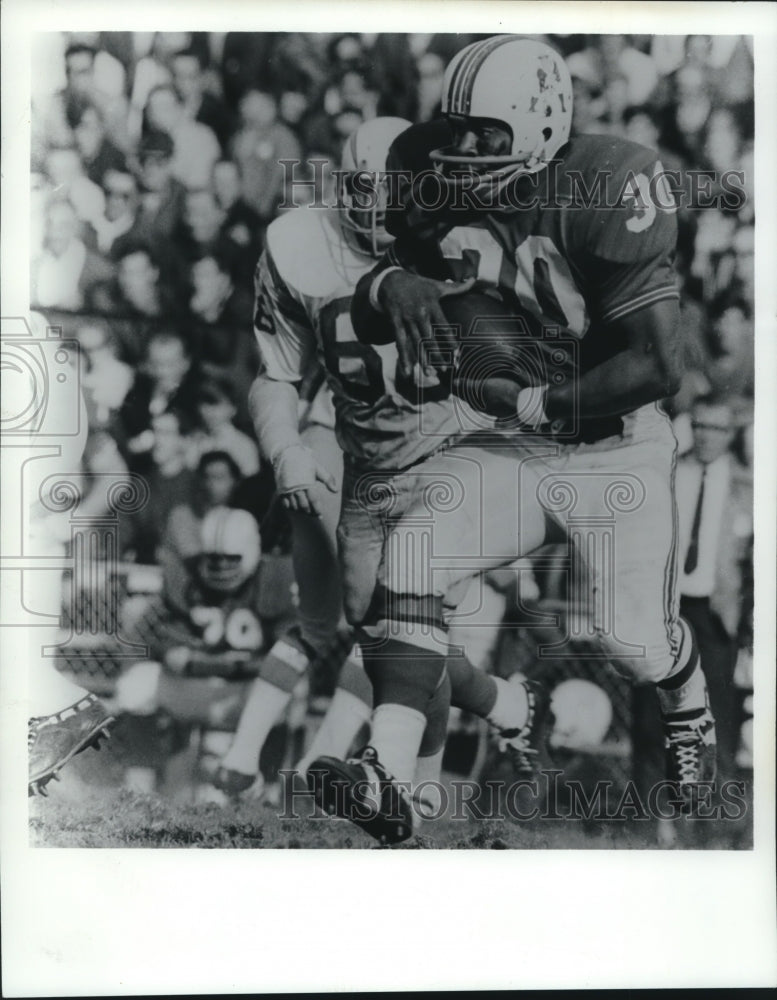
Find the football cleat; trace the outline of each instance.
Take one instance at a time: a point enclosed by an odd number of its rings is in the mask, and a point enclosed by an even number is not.
[[[698,792],[700,785],[714,782],[717,770],[715,721],[708,706],[705,711],[695,719],[686,719],[683,713],[665,717],[663,725],[664,731],[667,779],[674,785],[683,805],[683,813],[694,813],[699,801]]]
[[[409,838],[414,832],[414,809],[410,796],[382,766],[374,748],[368,746],[357,756],[344,761],[330,756],[320,756],[313,761],[307,773],[307,781],[317,805],[329,815],[349,820],[384,845],[399,843]]]
[[[28,723],[28,795],[47,795],[46,786],[52,779],[59,780],[58,773],[73,757],[89,747],[99,749],[101,740],[110,738],[109,728],[115,719],[95,695],[90,694],[67,708],[51,715],[31,718]]]
[[[526,692],[528,707],[527,720],[520,729],[504,729],[499,731],[499,747],[511,761],[519,779],[534,779],[537,774],[545,733],[549,724],[552,724],[552,713],[550,709],[550,697],[545,687],[536,681],[526,680],[521,682]]]

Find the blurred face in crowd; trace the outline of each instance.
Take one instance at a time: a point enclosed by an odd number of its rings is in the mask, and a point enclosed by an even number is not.
[[[227,503],[237,483],[230,465],[222,460],[214,460],[207,463],[202,470],[202,485],[206,500],[209,506],[219,506]]]
[[[101,148],[105,133],[103,122],[98,110],[93,107],[88,107],[83,111],[80,122],[76,126],[74,130],[75,141],[82,158],[88,162],[95,158]]]
[[[711,52],[711,36],[705,35],[689,35],[686,41],[686,62],[701,66],[706,66]]]
[[[308,100],[305,94],[298,91],[285,91],[280,98],[280,116],[287,123],[293,126],[298,125],[302,119],[308,108]]]
[[[131,174],[109,169],[105,174],[103,180],[103,190],[105,197],[105,217],[110,221],[114,221],[126,215],[134,215],[137,205],[137,188],[135,180]]]
[[[740,141],[738,128],[732,112],[724,108],[713,111],[709,118],[704,146],[704,153],[710,165],[722,170],[735,168],[739,155]]]
[[[428,52],[419,57],[417,64],[419,77],[418,88],[418,95],[420,108],[425,115],[429,116],[436,105],[440,102],[442,95],[442,86],[445,66],[443,60],[437,53]]]
[[[118,282],[123,295],[127,301],[143,312],[153,312],[157,304],[157,284],[159,276],[158,269],[154,266],[145,250],[128,254],[120,260],[118,267]]]
[[[165,466],[172,462],[183,460],[185,448],[185,440],[181,432],[178,419],[174,413],[163,413],[154,418],[152,422],[152,428],[154,435],[154,444],[152,448],[152,459],[157,466]]]
[[[239,171],[237,166],[233,161],[223,160],[215,164],[212,179],[214,193],[219,206],[224,210],[228,210],[241,196],[241,184]]]
[[[750,322],[739,306],[731,306],[717,319],[714,329],[716,338],[723,352],[727,354],[736,354],[745,344],[751,332]]]
[[[54,187],[67,189],[75,179],[81,176],[83,172],[80,158],[77,150],[64,148],[50,150],[46,157],[46,172]]]
[[[736,261],[735,268],[736,276],[744,285],[745,294],[752,300],[754,284],[754,230],[752,226],[745,226],[738,229],[734,237],[733,246],[736,252]]]
[[[176,337],[154,338],[149,344],[146,367],[148,373],[162,392],[173,392],[178,388],[190,367],[191,362],[182,342]]]
[[[201,98],[204,87],[203,76],[199,61],[194,55],[177,55],[173,61],[173,78],[175,87],[184,103],[194,102]]]
[[[210,242],[217,236],[224,217],[222,211],[219,207],[214,196],[211,191],[204,190],[191,192],[186,197],[185,220],[196,242],[202,244]]]
[[[710,404],[698,402],[692,411],[693,449],[696,458],[703,464],[709,464],[725,453],[733,440],[734,432],[731,409],[725,404]]]
[[[236,413],[234,405],[227,399],[200,401],[198,408],[199,415],[208,433],[214,433],[230,424]]]
[[[154,91],[149,96],[147,108],[149,124],[154,128],[170,134],[177,128],[181,118],[181,107],[179,99],[172,88],[165,87]]]
[[[68,249],[78,232],[78,221],[73,207],[68,202],[55,202],[48,209],[46,220],[46,233],[45,240],[47,248],[54,256],[59,257]]]
[[[703,70],[696,66],[692,65],[685,65],[678,70],[676,78],[678,95],[681,101],[703,98],[706,94],[706,76]]]
[[[221,270],[215,259],[211,257],[207,257],[198,261],[193,265],[191,274],[193,293],[190,303],[192,310],[197,314],[209,318],[212,312],[219,310],[222,304],[229,295],[232,289],[232,282],[230,276]]]
[[[93,85],[94,56],[91,52],[84,51],[73,53],[66,58],[66,73],[67,85],[70,92],[77,95],[85,95],[89,93]]]
[[[344,74],[339,88],[343,103],[348,106],[356,109],[363,110],[370,100],[370,94],[363,76],[360,72],[351,71]]]
[[[144,186],[149,192],[161,192],[170,181],[172,174],[172,163],[171,158],[161,153],[148,153],[143,156],[141,164],[141,175]]]
[[[272,96],[263,92],[252,90],[245,95],[240,103],[240,111],[241,117],[246,126],[258,129],[265,129],[269,127],[276,121],[277,111],[276,102]]]
[[[632,141],[654,150],[658,148],[659,131],[655,123],[647,113],[637,113],[631,117],[625,127],[626,138]]]

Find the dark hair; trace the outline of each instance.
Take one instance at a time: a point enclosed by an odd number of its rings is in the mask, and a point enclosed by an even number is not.
[[[186,57],[187,58],[192,58],[196,60],[201,70],[204,68],[204,60],[201,52],[192,46],[188,46],[176,51],[173,55],[173,59]]]
[[[655,128],[660,131],[661,125],[661,118],[658,112],[653,107],[646,105],[630,105],[625,108],[622,116],[623,124],[626,125],[634,118],[642,115],[648,118]]]
[[[97,51],[94,47],[82,42],[77,42],[70,45],[66,48],[64,56],[65,62],[72,56],[86,53],[90,55],[93,61],[96,57]]]
[[[741,311],[746,318],[751,318],[751,309],[750,305],[744,297],[735,289],[728,288],[718,293],[709,304],[707,308],[707,317],[709,322],[713,323],[720,319],[726,311],[733,308]]]
[[[207,378],[199,387],[197,393],[197,403],[211,403],[224,401],[228,401],[230,404],[235,405],[235,393],[233,385],[228,378],[215,374]]]
[[[191,352],[189,344],[184,336],[178,331],[174,329],[165,327],[155,329],[149,336],[146,349],[146,355],[148,355],[151,344],[156,342],[169,343],[174,341],[180,344],[186,356],[191,358]]]
[[[232,456],[228,452],[221,450],[213,450],[204,453],[199,460],[196,471],[198,476],[203,476],[208,466],[219,462],[227,465],[234,480],[238,483],[243,477],[242,472]]]
[[[151,421],[168,416],[173,416],[176,420],[180,436],[188,436],[195,430],[196,423],[193,417],[185,410],[179,407],[171,406],[153,417]]]
[[[87,111],[93,110],[102,124],[104,121],[104,116],[98,105],[89,99],[72,97],[66,103],[65,113],[68,125],[71,129],[75,129],[81,122]]]
[[[142,253],[146,255],[152,265],[157,268],[159,267],[159,261],[155,252],[152,248],[149,243],[139,240],[130,240],[125,242],[121,242],[115,255],[116,262],[119,263],[127,257],[135,254]]]
[[[176,102],[180,103],[180,98],[173,84],[165,82],[166,83],[160,83],[151,88],[147,96],[146,103],[146,107],[149,104],[154,94],[166,91],[170,92],[175,98]]]
[[[725,408],[729,411],[732,419],[732,425],[734,415],[732,403],[730,397],[719,392],[711,391],[698,396],[693,400],[692,409],[701,406],[708,408],[716,408],[720,407]]]
[[[192,261],[192,267],[203,260],[212,259],[220,272],[233,280],[240,264],[240,253],[222,238],[218,243],[209,250],[199,253]]]

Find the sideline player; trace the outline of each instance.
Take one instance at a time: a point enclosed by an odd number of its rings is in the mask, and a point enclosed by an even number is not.
[[[420,344],[447,322],[439,301],[452,281],[472,280],[500,294],[507,313],[524,311],[573,335],[580,349],[568,357],[569,377],[561,385],[516,378],[488,378],[458,391],[479,393],[482,409],[513,424],[514,467],[497,468],[489,479],[480,521],[464,505],[453,513],[447,538],[453,552],[477,551],[495,566],[503,553],[477,532],[491,523],[489,499],[500,501],[504,548],[517,520],[524,530],[504,559],[523,553],[538,510],[568,534],[587,563],[587,588],[604,654],[632,679],[656,683],[663,715],[668,774],[686,803],[715,771],[715,729],[692,631],[678,616],[674,479],[676,444],[670,424],[657,402],[676,391],[681,364],[677,287],[672,262],[676,238],[674,205],[654,153],[624,140],[602,135],[570,137],[572,85],[562,57],[547,44],[518,36],[499,36],[476,42],[458,53],[445,72],[442,106],[449,139],[440,143],[441,122],[414,127],[394,144],[400,160],[430,158],[438,171],[415,185],[392,248],[375,271],[361,281],[354,299],[353,324],[363,345],[396,342],[406,376],[419,364],[429,366]],[[421,558],[384,562],[378,606],[363,610],[362,619],[387,634],[414,615],[435,623],[443,595],[471,571],[467,567],[430,576]],[[372,742],[385,765],[420,745],[418,715],[387,686],[377,686]],[[611,566],[580,551],[569,517],[588,519],[591,538],[598,544],[596,518],[616,522]],[[416,532],[417,505],[391,534],[388,551],[407,552]],[[553,501],[553,485],[574,499],[574,510]],[[429,186],[430,178],[446,198],[430,209]],[[400,660],[382,667],[389,676],[405,676]],[[381,714],[392,715],[391,728],[380,725]],[[527,488],[514,491],[516,474]],[[510,509],[505,499],[513,494],[517,505]]]
[[[295,210],[272,223],[259,269],[256,331],[264,366],[251,397],[261,451],[273,461],[279,487],[289,507],[309,517],[319,511],[330,482],[319,456],[306,449],[297,429],[297,386],[319,359],[323,360],[334,397],[337,438],[345,456],[345,480],[350,512],[343,511],[338,532],[339,549],[350,554],[343,564],[346,614],[353,621],[355,605],[370,601],[386,532],[396,509],[380,501],[401,492],[400,504],[407,504],[414,490],[434,488],[433,480],[408,471],[426,468],[426,461],[462,432],[461,407],[437,386],[420,395],[414,382],[399,375],[397,349],[390,343],[379,352],[358,342],[350,322],[351,295],[358,280],[373,267],[376,257],[392,241],[384,229],[386,158],[390,143],[409,126],[402,119],[376,119],[361,126],[345,146],[338,210]],[[507,684],[475,670],[464,657],[458,657],[451,676],[458,705],[486,718],[512,738],[517,769],[530,769],[537,693],[532,685]],[[409,780],[438,780],[447,722],[448,677],[440,674],[417,709],[424,729],[431,704],[435,721],[408,763]],[[373,483],[379,499],[375,512],[362,505],[355,493]],[[313,745],[305,759],[336,753]],[[334,552],[332,526],[322,525],[327,532]]]

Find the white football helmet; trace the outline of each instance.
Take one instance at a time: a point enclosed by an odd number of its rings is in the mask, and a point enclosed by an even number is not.
[[[353,236],[357,248],[375,257],[381,256],[393,240],[384,227],[389,185],[386,176],[386,163],[389,150],[394,140],[410,126],[410,121],[396,117],[380,117],[364,122],[349,138],[343,146],[338,187],[338,204],[344,229]]]
[[[600,744],[604,741],[613,719],[613,708],[609,695],[598,685],[583,678],[570,678],[558,684],[551,693],[551,707],[555,718],[554,727],[549,739],[550,745],[572,749],[589,749]]]
[[[453,146],[433,151],[430,157],[440,170],[477,170],[487,184],[500,186],[517,173],[534,173],[546,165],[570,136],[573,96],[571,76],[562,56],[546,43],[518,35],[502,35],[472,43],[456,55],[447,67],[443,81],[442,112],[447,115],[489,119],[504,125],[511,132],[512,146],[509,154],[488,157],[459,155]]]
[[[240,588],[255,572],[259,564],[261,555],[261,542],[258,526],[253,516],[245,510],[217,507],[207,513],[201,527],[201,552],[198,562],[198,571],[202,583],[211,590],[230,594]]]

